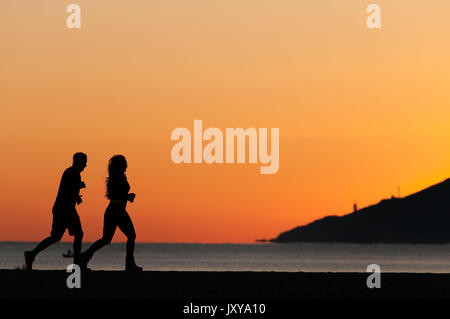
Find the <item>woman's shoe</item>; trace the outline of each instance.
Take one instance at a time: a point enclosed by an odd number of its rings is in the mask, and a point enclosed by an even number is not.
[[[80,258],[80,262],[79,267],[80,265],[81,270],[90,271],[91,269],[87,267],[87,265],[90,259],[91,258],[87,256],[86,252],[82,252]]]
[[[143,268],[138,266],[135,264],[127,264],[125,268],[125,271],[135,271],[140,272],[138,271],[143,271]]]

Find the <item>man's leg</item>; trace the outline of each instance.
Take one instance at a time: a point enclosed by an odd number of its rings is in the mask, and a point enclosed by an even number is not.
[[[74,236],[74,241],[73,245],[74,253],[74,264],[80,265],[81,263],[80,256],[81,258],[81,254],[82,242],[83,234],[81,231],[81,234],[78,234]]]
[[[43,250],[56,243],[60,241],[65,231],[66,227],[64,219],[54,214],[53,217],[52,228],[50,236],[41,241],[32,251],[25,251],[24,253],[26,266],[27,270],[32,270],[32,265],[36,256]]]
[[[51,235],[40,242],[31,252],[34,257],[43,250],[56,243],[59,242],[62,236],[58,235]]]
[[[74,264],[81,265],[81,251],[82,245],[83,233],[79,216],[75,210],[72,215],[69,227],[69,234],[74,236],[73,251],[74,249]]]
[[[26,269],[31,270],[32,269],[32,265],[37,254],[41,252],[41,251],[58,242],[59,242],[63,234],[64,233],[60,234],[52,234],[48,237],[43,240],[31,251],[25,251],[24,256],[25,254]]]

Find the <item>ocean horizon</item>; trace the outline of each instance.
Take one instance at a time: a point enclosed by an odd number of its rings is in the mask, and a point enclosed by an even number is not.
[[[290,243],[286,244],[260,243],[237,244],[233,243],[213,244],[191,243],[136,243],[135,254],[136,262],[147,271],[263,271],[286,272],[366,272],[367,266],[371,264],[378,264],[383,272],[430,273],[450,273],[450,244],[361,244],[339,243]],[[123,270],[125,257],[125,243],[112,243],[96,253],[88,266],[93,270]],[[62,270],[72,263],[72,258],[62,257],[72,246],[72,242],[61,242],[52,246],[37,256],[33,268],[37,270]],[[38,242],[25,242],[5,241],[0,243],[0,269],[21,269],[24,264],[23,252],[34,248]],[[84,242],[83,250],[89,246],[91,242]]]

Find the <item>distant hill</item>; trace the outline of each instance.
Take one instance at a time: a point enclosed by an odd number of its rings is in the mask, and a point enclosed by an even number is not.
[[[450,243],[450,178],[440,183],[403,198],[395,198],[383,200],[377,204],[359,210],[341,217],[335,216],[329,216],[313,222],[282,233],[276,238],[269,241],[278,243],[295,242],[340,242],[365,243]]]

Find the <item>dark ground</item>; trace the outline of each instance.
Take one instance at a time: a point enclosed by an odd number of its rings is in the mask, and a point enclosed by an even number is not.
[[[128,273],[121,271],[91,271],[82,276],[82,289],[67,289],[66,280],[69,274],[64,271],[46,271],[0,270],[0,299],[33,298],[43,299],[54,298],[70,299],[97,298],[138,298],[161,299],[247,299],[294,299],[377,298],[450,298],[450,274],[381,273],[381,289],[367,289],[366,280],[370,273],[307,273],[253,272],[169,272],[147,271],[140,273]]]

